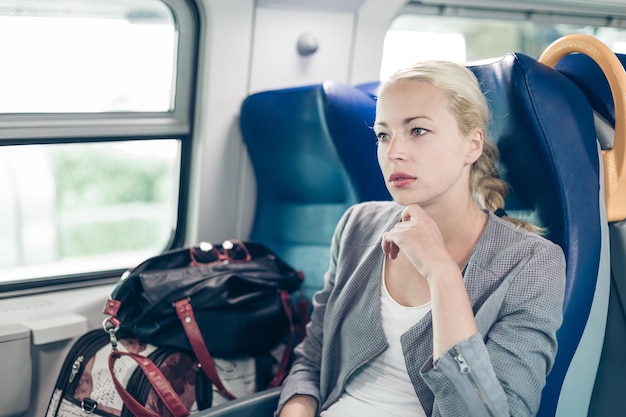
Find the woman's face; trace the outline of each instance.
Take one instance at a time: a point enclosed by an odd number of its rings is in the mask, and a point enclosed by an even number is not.
[[[378,161],[387,186],[394,200],[402,205],[419,204],[424,208],[435,207],[441,204],[453,204],[469,196],[469,172],[472,164],[481,155],[483,136],[482,131],[476,130],[465,136],[459,131],[457,120],[448,108],[448,98],[443,90],[426,82],[402,80],[384,89],[378,99],[374,129],[378,140]]]

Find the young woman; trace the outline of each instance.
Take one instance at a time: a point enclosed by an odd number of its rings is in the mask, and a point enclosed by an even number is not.
[[[488,107],[474,75],[463,66],[441,61],[421,63],[396,73],[380,87],[374,129],[378,142],[378,162],[394,202],[368,202],[351,207],[339,222],[332,242],[330,264],[323,289],[314,296],[314,310],[305,341],[296,348],[296,360],[284,384],[276,415],[283,417],[306,416],[339,417],[398,416],[534,416],[539,406],[541,392],[557,351],[556,332],[561,325],[565,280],[565,258],[559,246],[538,235],[535,226],[501,215],[507,187],[496,175],[497,148],[486,138]]]

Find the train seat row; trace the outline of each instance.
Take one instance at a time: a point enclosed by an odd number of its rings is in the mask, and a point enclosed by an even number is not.
[[[566,75],[521,53],[513,53],[496,60],[467,65],[478,78],[489,102],[492,114],[489,135],[501,152],[500,169],[503,177],[512,187],[505,206],[511,215],[529,220],[548,229],[547,236],[563,248],[567,261],[567,281],[563,324],[558,334],[559,352],[543,393],[539,416],[583,416],[589,407],[600,356],[606,318],[610,280],[608,226],[604,206],[602,163],[596,138],[594,110],[599,105],[588,96],[594,87],[582,88],[571,71]],[[254,168],[257,185],[257,207],[250,239],[265,243],[291,264],[305,272],[307,297],[321,287],[334,226],[345,209],[358,201],[390,199],[377,165],[375,137],[371,129],[374,119],[377,81],[353,86],[335,82],[251,94],[243,103],[240,118],[242,135]],[[199,413],[200,417],[253,416],[271,416],[280,389],[273,389],[217,406]],[[572,56],[572,67],[577,68],[578,57]]]

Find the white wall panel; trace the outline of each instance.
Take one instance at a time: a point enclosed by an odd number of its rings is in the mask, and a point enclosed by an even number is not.
[[[327,80],[347,82],[351,54],[354,14],[345,12],[306,11],[299,9],[284,10],[265,8],[258,8],[256,12],[250,85],[251,92],[317,83]],[[314,54],[303,57],[297,53],[297,40],[303,34],[310,34],[317,40],[319,48]]]
[[[192,244],[200,240],[219,242],[228,238],[238,237],[241,226],[240,217],[242,206],[254,206],[254,195],[242,202],[240,190],[246,168],[245,151],[239,131],[238,119],[241,103],[248,94],[248,80],[254,9],[254,0],[203,0],[201,9],[203,24],[200,47],[198,88],[198,100],[196,108],[195,140],[199,146],[195,149],[191,188],[194,192],[190,202],[189,233],[186,244]]]
[[[384,40],[388,27],[406,2],[406,0],[388,0],[384,2],[373,0],[366,0],[358,11],[358,16],[355,40],[354,54],[354,58],[349,81],[351,85],[378,80],[380,72],[383,50]]]

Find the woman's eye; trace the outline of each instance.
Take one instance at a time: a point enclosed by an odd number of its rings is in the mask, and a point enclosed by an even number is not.
[[[428,131],[427,129],[423,128],[416,127],[416,128],[411,129],[411,134],[417,136],[421,136],[427,133]]]
[[[377,140],[377,142],[384,142],[388,139],[388,135],[387,134],[383,132],[380,132],[376,134]]]

